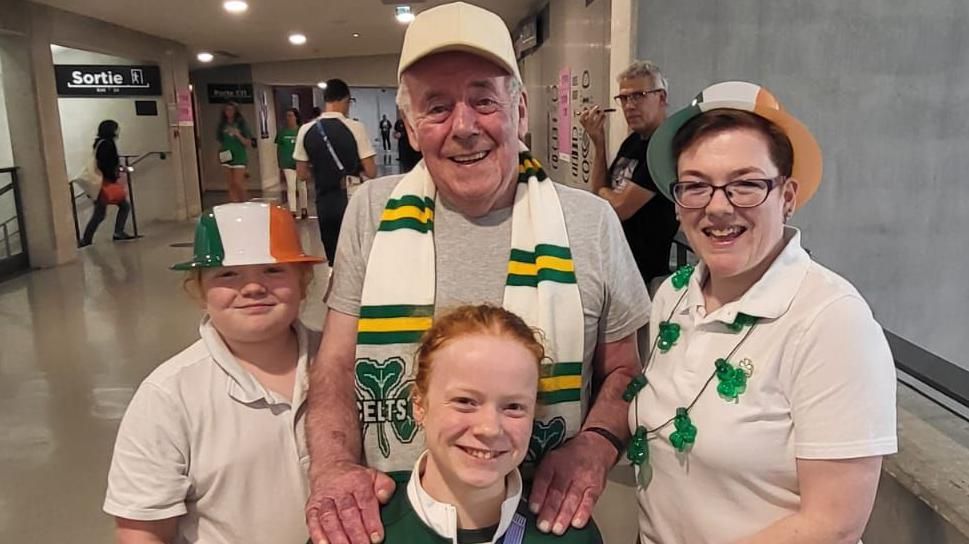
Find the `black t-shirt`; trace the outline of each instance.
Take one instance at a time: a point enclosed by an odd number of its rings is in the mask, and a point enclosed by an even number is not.
[[[400,136],[398,144],[399,159],[401,163],[401,168],[402,172],[408,172],[421,160],[422,154],[414,149],[410,143],[403,119],[398,119],[395,124],[394,129]]]
[[[385,133],[389,134],[390,131],[392,127],[392,125],[389,119],[384,119],[380,122],[379,126],[381,133]]]
[[[646,161],[646,154],[648,139],[643,139],[638,133],[632,133],[622,144],[616,157],[609,169],[608,181],[612,189],[621,193],[630,182],[656,194],[631,217],[622,222],[623,229],[637,265],[645,281],[669,273],[669,263],[671,244],[679,226],[675,216],[674,205],[660,193],[649,173]]]
[[[340,182],[341,178],[346,175],[359,175],[362,170],[362,164],[358,154],[357,142],[349,128],[339,118],[321,118],[321,122],[335,153],[342,163],[343,171],[339,170],[333,158],[315,121],[313,126],[304,134],[304,147],[312,165],[317,195],[327,192],[341,189]]]

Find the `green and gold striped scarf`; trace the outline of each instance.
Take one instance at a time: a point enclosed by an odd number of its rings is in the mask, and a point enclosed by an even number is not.
[[[411,415],[409,392],[414,379],[413,357],[422,334],[432,325],[435,299],[435,267],[434,216],[436,189],[422,162],[398,183],[385,206],[369,257],[361,299],[356,356],[356,386],[364,439],[364,449],[367,465],[385,471],[410,470],[425,446]],[[536,160],[524,151],[520,156],[519,179],[512,215],[512,235],[503,306],[545,333],[549,360],[543,365],[534,433],[529,450],[529,459],[534,461],[578,431],[582,422],[584,332],[583,313],[563,214],[557,191]]]

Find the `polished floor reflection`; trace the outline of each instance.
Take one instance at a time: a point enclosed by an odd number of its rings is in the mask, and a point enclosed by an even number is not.
[[[79,261],[59,268],[35,271],[0,284],[0,543],[56,542],[103,543],[112,541],[112,520],[100,511],[116,429],[134,389],[153,368],[197,339],[198,307],[181,289],[181,274],[166,269],[171,263],[186,260],[191,253],[192,223],[146,225],[143,239],[122,243],[101,240],[81,251]],[[626,486],[614,481],[600,503],[597,516],[609,542],[634,542],[635,506],[628,480],[617,472],[616,480],[626,480]],[[303,308],[304,322],[317,328],[322,324],[322,300],[327,274],[326,266],[320,266],[310,295]],[[302,241],[315,253],[322,254],[315,221],[300,222]]]

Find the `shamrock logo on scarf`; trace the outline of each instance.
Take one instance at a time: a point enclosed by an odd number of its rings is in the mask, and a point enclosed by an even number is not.
[[[561,445],[565,442],[566,432],[566,423],[564,417],[558,416],[546,422],[535,420],[527,454],[525,463],[537,463],[543,458],[545,454]]]
[[[400,443],[411,443],[417,434],[418,427],[412,416],[410,394],[413,380],[404,380],[406,364],[400,357],[393,357],[381,362],[367,358],[359,358],[355,366],[357,401],[365,438],[371,427],[376,427],[377,441],[380,452],[385,458],[389,458],[391,446],[385,425],[389,424],[392,432]]]

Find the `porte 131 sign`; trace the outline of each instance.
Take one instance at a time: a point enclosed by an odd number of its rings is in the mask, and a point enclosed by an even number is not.
[[[208,102],[212,104],[222,104],[230,102],[235,102],[241,104],[250,104],[254,103],[253,86],[250,84],[222,84],[212,83],[207,85],[208,95]]]
[[[117,97],[140,96],[162,96],[161,74],[158,66],[150,65],[55,65],[55,76],[58,95],[66,97]]]

